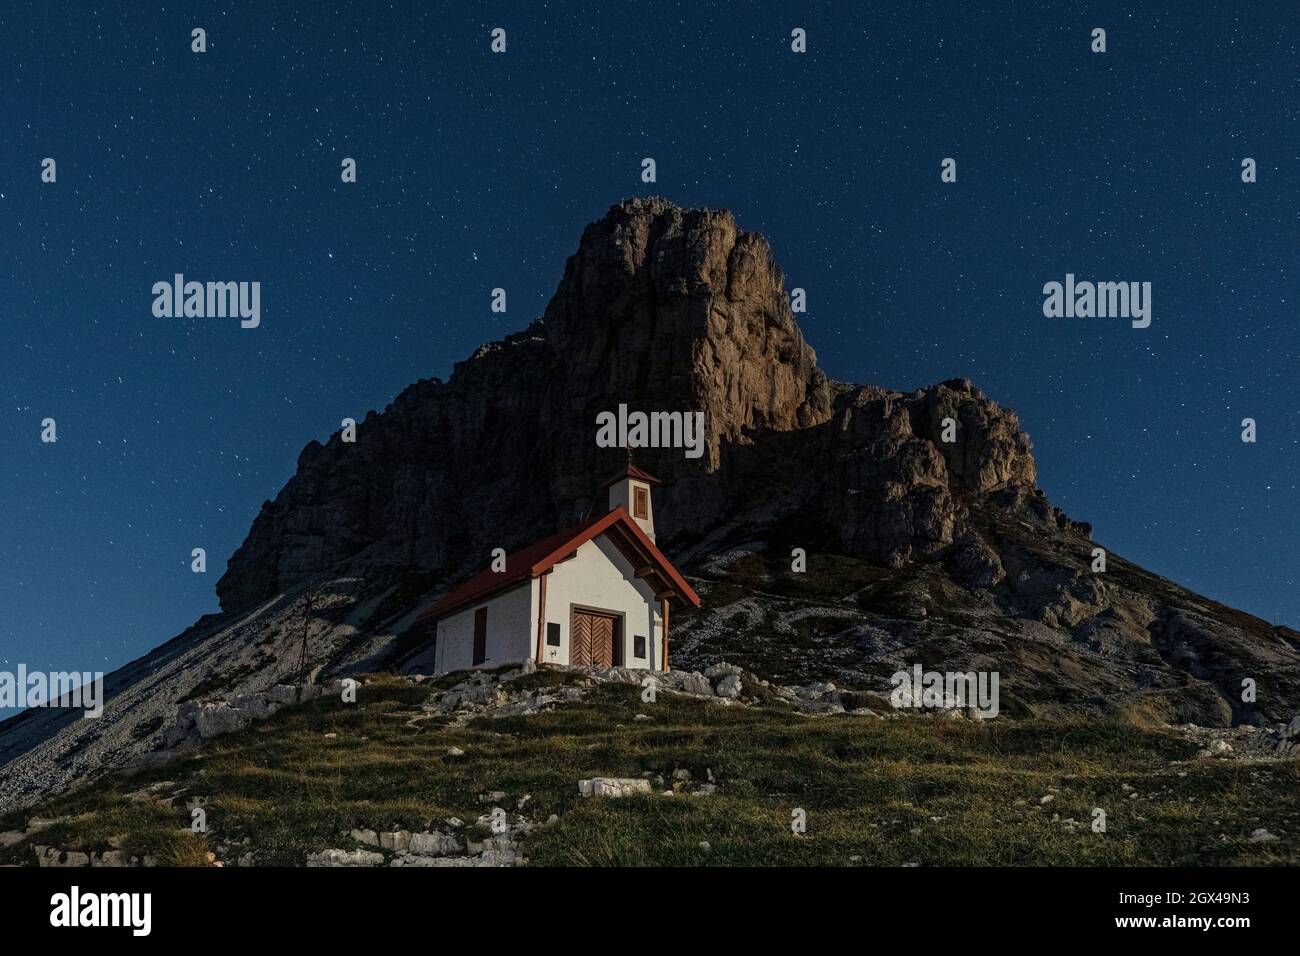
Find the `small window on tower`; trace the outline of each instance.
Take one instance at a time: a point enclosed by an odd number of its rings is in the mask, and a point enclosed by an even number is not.
[[[641,487],[634,487],[633,502],[633,517],[639,519],[646,519],[648,516],[648,489]]]
[[[634,657],[640,659],[646,659],[646,637],[643,635],[634,635]]]
[[[561,646],[560,627],[559,623],[548,622],[546,632],[546,642],[548,646],[557,647]]]

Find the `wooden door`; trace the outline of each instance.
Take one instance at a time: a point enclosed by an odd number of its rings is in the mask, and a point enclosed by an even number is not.
[[[575,666],[589,666],[591,661],[591,616],[575,609],[573,613],[570,632],[569,663]]]
[[[617,662],[616,639],[619,629],[615,616],[574,609],[570,634],[569,663],[578,666],[612,667]]]
[[[599,667],[612,667],[614,663],[614,619],[606,616],[593,616],[592,635],[592,664]]]

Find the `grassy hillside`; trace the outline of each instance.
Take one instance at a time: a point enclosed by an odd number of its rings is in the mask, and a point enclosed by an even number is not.
[[[90,851],[113,847],[175,865],[201,863],[209,850],[228,863],[251,851],[256,864],[302,865],[307,851],[358,846],[346,834],[353,828],[422,830],[456,816],[470,827],[489,807],[478,795],[501,790],[510,813],[529,794],[520,814],[539,825],[521,845],[533,865],[897,865],[1292,864],[1300,862],[1300,761],[1195,760],[1195,746],[1172,733],[1115,723],[802,716],[775,706],[721,706],[715,701],[661,694],[655,704],[642,703],[638,687],[605,683],[592,688],[585,699],[528,717],[478,718],[461,727],[421,710],[429,687],[381,676],[363,687],[354,706],[330,699],[284,710],[270,720],[161,767],[96,783],[38,808],[34,815],[58,821],[0,852],[0,863],[33,863],[35,844]],[[659,792],[682,770],[719,786],[711,795],[583,799],[576,790],[579,777],[652,775]],[[190,835],[187,801],[196,799],[206,807],[210,833]],[[575,675],[545,671],[520,680],[538,685],[571,682]],[[807,834],[794,836],[789,823],[796,807],[807,811]],[[31,813],[0,820],[0,830],[24,828]],[[1106,810],[1106,833],[1091,831],[1092,810]],[[1261,826],[1281,838],[1252,843],[1250,833]]]

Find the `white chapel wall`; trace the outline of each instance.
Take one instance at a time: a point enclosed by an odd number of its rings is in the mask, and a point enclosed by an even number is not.
[[[482,607],[488,607],[487,620],[486,660],[478,666],[491,669],[507,663],[523,661],[533,655],[530,636],[535,630],[537,581],[533,580],[475,604],[438,622],[436,654],[438,672],[471,668],[473,664],[473,644],[475,611]]]
[[[546,601],[546,620],[560,625],[560,647],[544,646],[544,661],[569,664],[569,634],[573,606],[609,612],[623,616],[623,662],[626,667],[659,669],[658,612],[653,592],[643,580],[634,578],[634,569],[620,551],[603,534],[579,547],[576,558],[556,565],[548,577]],[[633,657],[633,636],[639,634],[646,638],[646,657]]]

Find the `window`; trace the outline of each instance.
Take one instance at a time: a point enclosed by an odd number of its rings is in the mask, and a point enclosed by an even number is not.
[[[474,623],[473,665],[478,665],[484,663],[486,659],[487,620],[487,607],[476,609]]]
[[[633,493],[633,518],[644,519],[648,517],[648,489],[642,487],[634,486]]]
[[[634,657],[641,659],[645,659],[647,642],[646,636],[642,635],[634,635]]]
[[[560,627],[559,623],[548,622],[546,629],[546,646],[557,647],[561,645]]]

